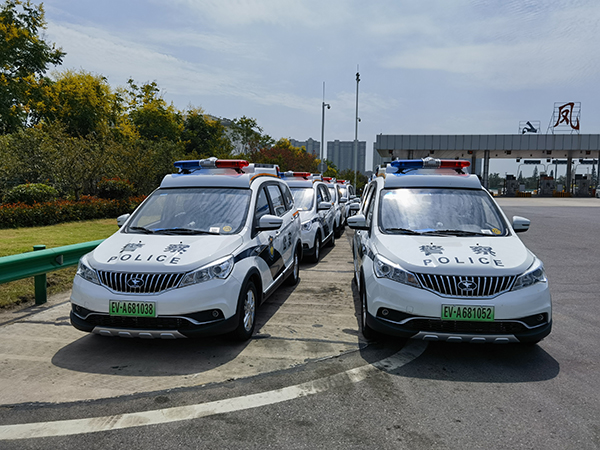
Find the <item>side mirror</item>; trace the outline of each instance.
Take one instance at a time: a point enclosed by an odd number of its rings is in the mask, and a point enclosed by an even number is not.
[[[257,227],[258,231],[271,230],[275,230],[281,227],[283,223],[283,219],[280,217],[268,214],[266,214],[259,218]]]
[[[357,213],[360,209],[360,204],[355,202],[353,203],[351,203],[348,207],[349,213],[353,215]]]
[[[130,214],[123,214],[117,218],[117,224],[119,228],[122,227],[129,218],[130,216]]]
[[[530,220],[523,217],[517,216],[513,216],[512,225],[514,231],[518,233],[522,232],[526,232],[529,228],[530,224]]]
[[[348,198],[346,197],[341,197],[339,201],[341,202],[339,203],[344,203],[348,202]]]
[[[328,210],[332,207],[332,203],[323,201],[319,203],[317,208],[319,212],[320,211]]]
[[[347,225],[351,228],[357,230],[368,230],[369,228],[366,223],[366,217],[362,214],[357,214],[347,218]]]

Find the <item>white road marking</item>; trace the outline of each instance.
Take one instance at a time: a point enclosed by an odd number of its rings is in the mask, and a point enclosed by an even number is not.
[[[333,387],[361,381],[373,374],[382,370],[391,371],[397,369],[419,357],[427,347],[427,343],[423,341],[410,341],[405,347],[390,357],[369,365],[359,367],[327,377],[267,392],[206,403],[148,411],[92,418],[47,422],[6,425],[0,426],[0,440],[11,440],[74,435],[152,425],[188,420],[219,414],[250,409],[282,402],[323,392]]]

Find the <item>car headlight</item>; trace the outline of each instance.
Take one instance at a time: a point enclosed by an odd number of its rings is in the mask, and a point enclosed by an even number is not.
[[[100,284],[97,273],[90,265],[88,261],[87,255],[85,255],[80,258],[76,275],[80,276],[84,279],[95,284]]]
[[[214,279],[226,279],[232,271],[234,266],[234,259],[232,255],[219,260],[194,271],[190,272],[185,275],[180,283],[179,287],[190,286],[188,285],[196,284]]]
[[[528,287],[540,282],[547,282],[546,274],[545,273],[542,262],[539,260],[537,258],[527,271],[518,277],[517,278],[513,287],[512,290],[517,290],[523,288]]]
[[[311,221],[306,221],[301,224],[301,230],[307,232],[311,230],[313,222]]]
[[[380,278],[387,278],[394,281],[416,287],[421,287],[416,277],[411,273],[403,269],[384,258],[380,255],[376,255],[374,259],[374,271],[376,276]]]

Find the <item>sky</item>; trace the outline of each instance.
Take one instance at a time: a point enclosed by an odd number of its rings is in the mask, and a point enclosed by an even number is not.
[[[358,91],[358,140],[366,141],[369,155],[377,134],[517,134],[520,121],[540,121],[543,134],[547,131],[556,102],[581,102],[581,133],[600,133],[600,44],[600,1],[594,0],[199,0],[49,0],[44,2],[47,24],[45,38],[67,52],[62,65],[54,70],[83,70],[105,76],[112,87],[125,86],[129,77],[140,83],[156,81],[165,100],[183,111],[193,105],[214,116],[231,119],[247,116],[256,119],[263,132],[276,139],[321,140],[323,101],[331,106],[325,113],[324,140],[354,141],[357,89],[356,72],[360,72]],[[491,172],[515,172],[518,163],[495,160],[490,165]]]

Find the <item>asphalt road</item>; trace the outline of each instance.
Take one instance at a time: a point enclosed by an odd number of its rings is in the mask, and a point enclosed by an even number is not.
[[[219,338],[196,341],[144,341],[98,337],[78,332],[68,324],[66,298],[56,298],[48,305],[0,317],[0,449],[161,448],[169,449],[266,448],[507,449],[600,449],[600,346],[595,319],[599,316],[600,266],[600,199],[523,199],[498,199],[508,216],[519,215],[532,219],[531,229],[519,237],[544,261],[553,295],[554,332],[537,346],[444,344],[388,339],[367,343],[358,332],[356,289],[352,281],[349,229],[317,265],[302,265],[299,285],[280,290],[262,306],[256,338],[243,345]]]

